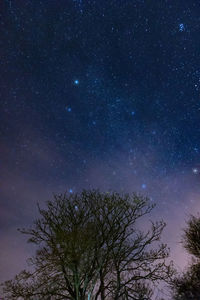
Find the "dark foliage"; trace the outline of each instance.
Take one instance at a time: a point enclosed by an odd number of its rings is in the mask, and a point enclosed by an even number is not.
[[[187,227],[184,230],[184,234],[182,239],[182,243],[185,248],[188,252],[194,256],[191,264],[188,268],[187,271],[175,278],[172,283],[173,295],[173,299],[178,300],[196,300],[200,299],[200,217],[190,216],[190,217],[187,223]]]

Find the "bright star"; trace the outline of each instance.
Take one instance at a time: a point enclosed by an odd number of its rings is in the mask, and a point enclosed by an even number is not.
[[[192,171],[194,174],[198,174],[199,172],[200,171],[196,168],[193,168]]]
[[[71,107],[66,107],[66,109],[69,113],[70,112],[72,111]]]
[[[69,193],[73,193],[73,191],[70,187],[69,192]]]
[[[182,23],[180,24],[179,25],[179,31],[182,32],[185,30],[185,27],[183,23]]]
[[[75,85],[79,85],[79,80],[77,79],[73,81],[75,82],[74,83]]]
[[[146,187],[146,184],[142,184],[141,188],[142,186],[142,189],[146,189],[147,185]]]

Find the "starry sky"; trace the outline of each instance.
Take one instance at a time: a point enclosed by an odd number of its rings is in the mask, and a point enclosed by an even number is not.
[[[0,152],[1,162],[0,215],[0,264],[1,268],[0,281],[8,279],[24,268],[26,259],[33,251],[16,229],[31,224],[37,214],[36,202],[43,203],[52,197],[53,193],[67,192],[74,193],[84,188],[95,188],[125,192],[138,192],[149,196],[157,205],[153,213],[153,218],[166,220],[167,225],[163,238],[171,247],[171,256],[178,268],[182,268],[186,265],[187,257],[180,245],[181,231],[189,214],[200,211],[200,26],[200,2],[195,0],[78,0],[1,0],[0,5]]]

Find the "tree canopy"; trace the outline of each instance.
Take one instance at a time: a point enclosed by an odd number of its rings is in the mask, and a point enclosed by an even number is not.
[[[161,234],[165,226],[163,221],[151,222],[147,232],[138,229],[137,220],[151,212],[154,207],[147,198],[136,194],[103,193],[95,190],[85,191],[79,194],[69,194],[55,195],[53,200],[48,202],[44,210],[38,205],[40,217],[36,220],[31,228],[19,230],[24,234],[28,235],[28,242],[36,244],[38,249],[33,257],[29,259],[29,270],[20,272],[13,280],[7,281],[3,284],[5,299],[47,299],[69,299],[78,300],[89,299],[93,300],[102,299],[132,299],[139,300],[152,299],[152,286],[162,280],[168,281],[173,270],[171,265],[164,262],[169,254],[168,247],[160,242]]]
[[[193,216],[192,214],[187,222],[187,226],[184,230],[183,238],[182,239],[182,243],[184,247],[188,252],[188,253],[192,255],[192,260],[187,270],[175,278],[172,283],[173,293],[173,298],[176,300],[195,300],[200,299],[200,216]]]

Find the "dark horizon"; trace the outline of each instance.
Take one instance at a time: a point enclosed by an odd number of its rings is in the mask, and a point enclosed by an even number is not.
[[[182,230],[189,215],[200,213],[200,157],[200,57],[199,53],[200,37],[200,2],[179,0],[172,1],[106,0],[96,1],[92,0],[26,1],[3,0],[0,5],[1,32],[0,39],[1,60],[0,97],[2,179],[0,220],[1,230],[0,265],[1,269],[0,282],[11,278],[25,266],[25,262],[32,250],[23,237],[18,233],[17,229],[31,224],[37,215],[36,202],[43,204],[55,194],[62,192],[76,193],[83,189],[98,188],[103,191],[109,190],[129,193],[136,192],[146,195],[157,204],[153,212],[153,218],[166,221],[167,226],[162,238],[171,247],[171,256],[178,268],[182,269],[187,265],[188,256],[180,244]]]

